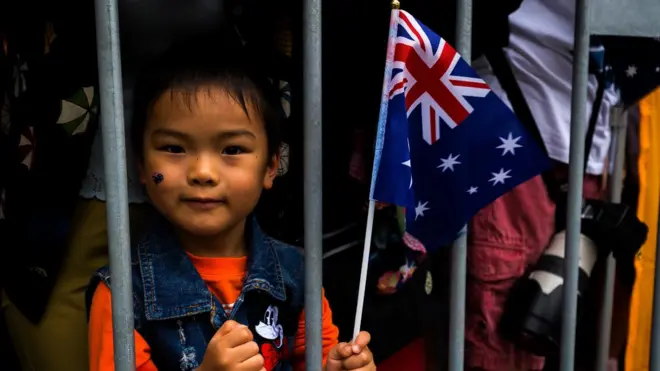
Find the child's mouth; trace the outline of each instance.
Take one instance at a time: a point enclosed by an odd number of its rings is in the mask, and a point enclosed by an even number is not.
[[[213,209],[218,207],[225,202],[220,199],[210,198],[192,197],[194,198],[185,198],[182,200],[185,204],[194,209],[204,210],[208,210]]]

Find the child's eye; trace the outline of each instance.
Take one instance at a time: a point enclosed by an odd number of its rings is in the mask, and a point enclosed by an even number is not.
[[[175,145],[167,145],[159,148],[160,151],[163,151],[176,154],[183,153],[185,152],[183,148],[181,146]]]
[[[244,149],[244,148],[237,146],[230,146],[225,148],[224,148],[222,152],[223,154],[232,156],[234,155],[238,155],[246,152]]]

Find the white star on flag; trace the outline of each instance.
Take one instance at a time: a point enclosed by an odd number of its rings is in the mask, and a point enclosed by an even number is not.
[[[417,220],[417,218],[421,216],[423,217],[424,216],[424,212],[430,210],[430,208],[427,208],[428,202],[421,203],[423,202],[419,201],[417,206],[415,207],[415,211],[416,217],[415,215],[415,220]]]
[[[515,150],[516,148],[520,148],[523,146],[517,143],[521,138],[521,136],[519,136],[515,138],[512,137],[512,133],[509,133],[507,138],[506,139],[501,137],[499,138],[502,142],[502,144],[495,148],[502,149],[503,149],[502,157],[508,153],[512,153],[510,154],[515,155]]]
[[[448,169],[452,171],[454,171],[454,165],[461,164],[461,162],[457,161],[457,160],[460,155],[453,156],[453,154],[449,154],[449,156],[445,159],[441,158],[442,164],[436,167],[438,168],[442,168],[442,172],[444,172]]]
[[[511,170],[504,171],[503,167],[498,173],[491,173],[494,177],[488,180],[493,182],[493,186],[497,185],[499,183],[503,184],[506,179],[510,178],[512,177],[507,174],[509,174]]]
[[[467,190],[467,193],[472,194],[477,193],[478,187],[473,187],[475,186],[471,187]]]
[[[635,76],[637,73],[637,68],[635,65],[631,65],[627,67],[626,73],[627,77],[631,78]]]

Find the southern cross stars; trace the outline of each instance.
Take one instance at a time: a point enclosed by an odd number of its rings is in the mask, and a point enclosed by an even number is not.
[[[502,150],[502,156],[509,154],[516,156],[515,150],[524,146],[518,143],[523,136],[514,137],[510,131],[507,137],[499,137],[501,144],[494,148]],[[437,167],[444,172],[448,170],[455,171],[455,166],[462,163],[458,161],[460,154],[449,153],[446,158],[440,158],[441,163]],[[511,178],[511,169],[507,170],[502,168],[497,172],[492,172],[492,176],[489,180],[493,186],[500,184],[504,184],[506,180]],[[426,207],[428,203],[422,203],[420,201],[415,209],[416,219],[424,214],[424,211],[428,210]],[[472,186],[465,191],[469,194],[472,195],[478,192],[478,187]],[[410,167],[410,159],[402,164]]]
[[[512,177],[508,174],[512,171],[510,170],[504,171],[504,170],[502,167],[498,173],[490,173],[494,176],[488,181],[493,182],[493,186],[498,184],[504,184],[505,180]]]
[[[521,136],[519,136],[515,138],[513,138],[512,133],[509,133],[507,138],[506,139],[501,137],[499,138],[502,142],[503,143],[495,148],[502,149],[503,149],[502,157],[508,153],[512,153],[510,154],[515,155],[515,150],[516,148],[520,148],[523,146],[517,143],[521,138]]]
[[[424,216],[424,212],[429,210],[431,209],[427,207],[428,203],[429,202],[424,202],[423,204],[420,200],[415,208],[415,220],[417,220],[421,215],[422,217]]]
[[[448,169],[452,171],[454,171],[454,165],[457,165],[462,163],[458,161],[457,160],[460,155],[453,156],[453,154],[449,154],[447,158],[443,160],[441,157],[441,161],[442,163],[436,168],[442,168],[442,172],[444,172]]]

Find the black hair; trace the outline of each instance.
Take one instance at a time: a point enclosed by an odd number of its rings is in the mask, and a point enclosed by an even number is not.
[[[262,72],[266,70],[260,67],[258,57],[252,56],[232,30],[225,30],[209,34],[199,35],[174,44],[164,53],[151,63],[147,64],[137,78],[134,93],[134,101],[131,131],[133,149],[138,159],[143,160],[143,146],[145,127],[155,101],[167,92],[184,94],[184,101],[189,107],[202,88],[220,87],[243,108],[248,115],[248,106],[260,115],[265,127],[268,144],[269,159],[278,153],[281,139],[280,128],[281,113],[278,92],[271,80]]]

